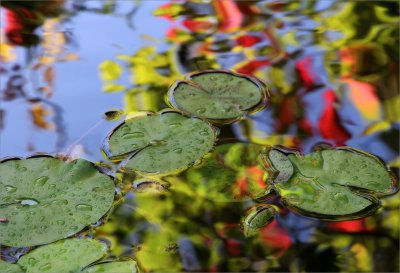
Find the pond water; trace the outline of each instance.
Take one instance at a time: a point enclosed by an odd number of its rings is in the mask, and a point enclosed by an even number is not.
[[[328,0],[298,1],[257,0],[245,1],[223,0],[107,0],[56,0],[49,1],[1,1],[0,92],[0,157],[25,157],[40,152],[90,160],[117,178],[117,194],[114,208],[104,219],[77,234],[105,241],[110,248],[107,259],[133,258],[142,272],[172,272],[191,271],[214,272],[318,272],[329,271],[358,272],[399,272],[399,193],[381,199],[381,207],[367,217],[349,221],[326,221],[292,208],[276,196],[259,195],[260,188],[265,193],[265,171],[256,159],[262,146],[284,146],[308,155],[318,144],[325,143],[334,147],[347,146],[378,156],[398,178],[400,162],[399,153],[400,101],[399,96],[398,3],[394,1],[332,1]],[[105,138],[123,119],[104,117],[105,112],[116,110],[131,117],[141,111],[157,112],[168,107],[165,98],[169,87],[177,80],[183,80],[188,73],[210,69],[229,70],[257,78],[266,85],[271,98],[268,106],[250,113],[233,123],[216,123],[219,133],[216,151],[183,172],[165,177],[144,178],[139,175],[115,172],[119,165],[106,159],[101,150]],[[1,247],[1,259],[14,263],[28,249]],[[367,170],[354,170],[354,176],[366,177]],[[348,198],[345,193],[338,191],[338,203]],[[193,146],[175,148],[184,153]],[[254,215],[264,215],[257,222]]]

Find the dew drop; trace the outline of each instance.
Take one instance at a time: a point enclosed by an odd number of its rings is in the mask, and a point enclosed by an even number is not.
[[[150,143],[150,145],[155,146],[162,146],[166,144],[166,141],[162,140],[152,140],[148,143]]]
[[[78,204],[77,206],[76,204],[76,209],[82,211],[90,211],[92,210],[92,206],[87,204]]]
[[[50,189],[55,189],[56,187],[56,185],[55,184],[51,184],[47,187]]]
[[[29,258],[28,260],[28,264],[31,266],[33,266],[38,263],[38,260],[34,258]]]
[[[51,269],[52,267],[50,263],[46,263],[46,264],[40,267],[39,269],[43,271],[47,271]]]
[[[201,134],[199,135],[205,136],[209,135],[209,132],[207,131],[202,131],[198,133]]]
[[[169,125],[169,128],[174,129],[181,127],[181,124],[179,123],[173,123]]]
[[[199,108],[195,110],[195,113],[200,114],[204,114],[206,111],[206,109],[204,108]]]
[[[33,206],[39,204],[39,201],[36,200],[32,198],[27,199],[29,198],[25,199],[21,199],[17,200],[21,203],[20,204],[24,205]]]
[[[13,186],[7,185],[5,187],[7,193],[12,193],[16,192],[17,188]]]
[[[35,181],[35,186],[42,186],[47,182],[49,178],[45,176],[43,176],[39,178]]]
[[[146,135],[142,132],[132,132],[134,133],[129,133],[122,136],[123,139],[131,139],[142,138]]]
[[[334,199],[340,202],[347,203],[345,204],[349,203],[349,199],[348,198],[345,194],[341,193],[337,193],[335,194],[334,195]]]
[[[183,150],[180,148],[176,148],[178,149],[175,149],[172,151],[178,154],[181,154]]]
[[[60,225],[64,225],[65,223],[65,221],[61,220],[57,220],[57,224]]]
[[[68,205],[68,200],[64,199],[59,199],[61,200],[56,200],[52,201],[53,204],[60,205]]]
[[[59,251],[60,254],[66,253],[67,251],[67,249],[61,248]]]

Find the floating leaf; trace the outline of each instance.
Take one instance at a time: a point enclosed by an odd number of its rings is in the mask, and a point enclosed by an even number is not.
[[[5,273],[22,273],[24,272],[18,264],[13,264],[0,260],[0,272]]]
[[[77,160],[69,162],[43,155],[40,155],[25,159],[14,158],[5,160],[0,163],[0,216],[9,220],[0,224],[0,242],[5,245],[17,247],[31,246],[49,243],[73,235],[89,224],[97,222],[110,208],[113,202],[115,190],[113,180],[108,176],[98,172],[92,163],[85,160]]]
[[[274,185],[276,190],[280,193],[285,204],[304,215],[333,220],[348,220],[363,217],[372,213],[381,205],[377,197],[391,194],[398,189],[398,183],[379,159],[372,155],[347,147],[333,149],[320,149],[304,156],[297,153],[286,154],[293,167],[289,167],[286,160],[281,160],[281,156],[276,155],[280,152],[284,155],[288,151],[283,152],[275,148],[267,150],[264,154],[266,165],[284,173],[285,181],[281,179]]]
[[[170,89],[168,93],[168,99],[170,104],[174,107],[180,110],[203,118],[210,119],[216,122],[221,122],[234,121],[248,113],[257,111],[264,107],[269,97],[269,95],[264,85],[257,80],[243,75],[227,71],[209,70],[207,71],[194,73],[189,75],[185,81],[177,81]]]
[[[250,237],[258,234],[259,230],[273,221],[274,217],[277,212],[273,206],[266,204],[261,204],[263,205],[258,205],[251,208],[247,211],[245,216],[241,219],[241,228],[245,236],[246,237]]]
[[[134,273],[138,272],[137,265],[135,261],[117,261],[115,262],[103,263],[92,266],[81,272],[84,273]]]
[[[239,201],[250,198],[255,199],[263,198],[267,196],[269,192],[269,186],[265,181],[265,177],[266,173],[262,165],[259,161],[259,155],[263,147],[262,145],[243,143],[231,143],[217,146],[211,154],[204,158],[204,163],[186,170],[182,175],[186,178],[187,183],[194,186],[198,194],[214,201],[224,202]]]
[[[107,155],[112,159],[118,159],[122,158],[133,151],[137,150],[126,163],[124,168],[147,173],[160,173],[167,172],[186,167],[202,157],[213,148],[216,138],[216,130],[208,123],[196,118],[188,118],[178,113],[170,111],[163,111],[156,115],[141,116],[130,119],[121,124],[109,135],[103,148]]]
[[[18,263],[27,273],[48,272],[66,273],[73,272],[79,272],[88,265],[102,258],[106,254],[107,250],[106,244],[100,242],[92,239],[68,239],[40,247],[21,257]]]

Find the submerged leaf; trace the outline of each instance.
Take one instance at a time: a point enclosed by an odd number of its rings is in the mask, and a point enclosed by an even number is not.
[[[31,246],[49,243],[72,235],[78,232],[88,225],[97,222],[110,208],[113,202],[115,190],[113,180],[108,176],[98,172],[92,163],[85,160],[78,160],[67,162],[48,156],[41,155],[24,159],[14,158],[2,161],[0,165],[0,215],[9,221],[0,224],[0,242],[5,245],[17,247]]]
[[[217,135],[215,129],[208,123],[196,118],[188,118],[176,112],[168,111],[163,111],[156,115],[140,116],[130,119],[119,125],[108,137],[103,148],[109,158],[117,160],[123,158],[134,151],[136,151],[123,166],[128,170],[132,170],[147,173],[162,173],[172,171],[186,167],[202,157],[213,148]]]
[[[379,159],[369,154],[351,148],[344,147],[335,149],[320,149],[304,156],[294,153],[286,154],[275,148],[267,150],[264,154],[266,165],[284,173],[285,179],[279,179],[274,186],[281,196],[285,204],[304,215],[333,220],[343,220],[359,218],[373,213],[380,205],[378,197],[391,194],[397,190],[398,183]],[[282,153],[282,156],[286,156],[293,166],[289,167],[286,160],[279,160],[278,153]]]
[[[168,99],[170,104],[174,107],[187,113],[218,122],[234,121],[248,113],[253,112],[262,108],[266,105],[269,95],[264,85],[257,80],[246,76],[228,71],[209,70],[207,71],[194,73],[188,76],[186,81],[177,81],[170,89],[168,93]]]
[[[21,257],[18,263],[27,273],[48,272],[66,273],[73,272],[79,272],[88,265],[102,258],[107,253],[107,247],[104,243],[91,239],[68,239],[40,247]]]
[[[263,148],[262,145],[243,143],[231,143],[217,146],[212,153],[205,157],[202,164],[191,168],[182,173],[187,183],[194,186],[199,195],[214,201],[223,202],[242,201],[246,199],[264,199],[270,192],[270,187],[265,181],[266,172],[259,160],[260,153]]]

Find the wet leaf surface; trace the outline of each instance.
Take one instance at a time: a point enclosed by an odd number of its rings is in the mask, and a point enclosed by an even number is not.
[[[287,164],[287,160],[282,160],[285,153],[277,149],[267,150],[266,165],[280,171],[284,174],[286,181],[280,180],[274,185],[286,205],[302,214],[319,218],[335,220],[343,220],[364,217],[374,212],[381,205],[378,197],[387,195],[397,191],[398,183],[379,159],[369,154],[350,148],[345,147],[341,148],[317,150],[304,156],[297,153],[286,154],[292,165],[291,167]]]
[[[24,272],[20,266],[16,264],[13,264],[0,260],[0,272],[5,273],[22,273]]]
[[[48,156],[38,156],[25,159],[14,159],[6,160],[0,163],[0,215],[9,221],[0,223],[0,242],[5,245],[17,247],[31,246],[49,243],[73,235],[89,224],[97,222],[110,208],[114,199],[114,183],[110,177],[101,173],[89,162],[85,160],[78,160],[67,162]]]
[[[266,89],[261,82],[255,79],[242,75],[227,71],[208,71],[194,73],[188,76],[186,81],[177,81],[170,89],[168,93],[168,99],[170,104],[178,109],[190,114],[215,121],[220,121],[225,122],[235,120],[247,114],[258,110],[264,106],[269,98]]]
[[[100,242],[92,239],[67,239],[55,243],[40,247],[21,257],[18,263],[21,267],[25,269],[27,273],[48,272],[66,273],[71,272],[79,272],[88,265],[100,259],[106,255],[107,249],[106,244]]]
[[[110,135],[104,149],[110,158],[120,158],[136,150],[139,150],[130,157],[128,161],[124,165],[125,169],[148,173],[162,173],[172,171],[178,169],[185,168],[202,157],[213,148],[217,134],[214,128],[208,123],[196,118],[188,118],[176,112],[162,112],[156,115],[136,117],[126,121],[117,127]]]

